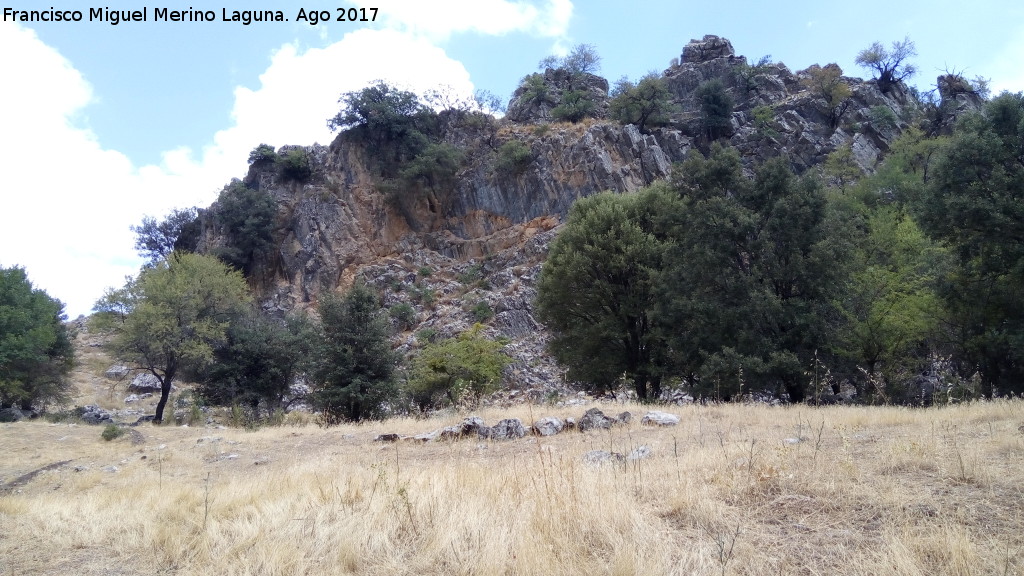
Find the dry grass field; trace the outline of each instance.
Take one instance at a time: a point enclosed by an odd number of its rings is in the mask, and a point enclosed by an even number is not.
[[[381,444],[372,441],[379,432],[421,433],[462,420],[460,415],[428,420],[407,419],[322,429],[309,425],[246,430],[143,425],[113,442],[101,440],[102,427],[39,422],[0,424],[0,574],[229,574],[233,575],[310,574],[726,574],[788,574],[911,575],[1024,574],[1024,401],[1000,401],[931,409],[738,405],[672,407],[683,421],[676,427],[648,428],[637,422],[614,429],[519,440]],[[580,416],[586,408],[520,407],[479,412],[489,425],[503,417]],[[651,448],[649,459],[597,465],[583,463],[584,453],[597,449],[626,453],[642,445]],[[642,406],[601,405],[607,414],[627,410],[642,416]]]

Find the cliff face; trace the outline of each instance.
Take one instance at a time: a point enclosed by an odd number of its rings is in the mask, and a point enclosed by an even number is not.
[[[839,122],[831,122],[821,97],[807,89],[809,70],[792,72],[782,63],[749,64],[724,38],[709,36],[688,43],[679,61],[662,74],[678,108],[668,125],[643,134],[636,127],[593,118],[577,124],[552,123],[550,112],[566,85],[564,74],[550,70],[539,76],[548,86],[549,102],[526,101],[523,89],[516,92],[504,120],[459,121],[459,116],[444,117],[443,141],[464,152],[457,173],[449,184],[413,191],[382,181],[373,170],[366,145],[344,132],[328,147],[307,147],[312,175],[302,183],[282,178],[272,167],[254,164],[244,183],[271,193],[278,205],[273,252],[255,267],[261,298],[267,309],[289,310],[316,302],[318,294],[347,286],[358,274],[380,289],[387,305],[410,302],[418,313],[410,330],[399,334],[400,347],[415,345],[414,329],[429,328],[444,336],[456,333],[478,320],[487,319],[490,331],[511,338],[509,349],[517,360],[509,376],[521,385],[531,386],[558,381],[558,370],[544,352],[545,334],[531,315],[535,281],[548,244],[575,200],[603,191],[630,192],[670,175],[671,167],[694,149],[707,149],[696,90],[705,80],[719,79],[735,103],[726,141],[739,150],[748,166],[782,154],[799,173],[813,168],[840,146],[850,146],[856,163],[870,173],[916,113],[916,101],[901,84],[884,95],[873,82],[842,76],[851,93]],[[529,150],[529,158],[514,172],[498,169],[499,147],[516,139]],[[607,81],[590,75],[584,79],[602,114],[607,110]],[[208,218],[200,248],[211,249],[219,242],[214,218]],[[960,91],[957,96],[957,113],[972,105]],[[479,312],[485,304],[493,318]]]

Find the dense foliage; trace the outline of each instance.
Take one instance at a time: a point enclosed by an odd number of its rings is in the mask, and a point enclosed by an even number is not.
[[[18,407],[26,410],[42,407],[48,403],[63,403],[69,396],[65,379],[74,362],[73,348],[61,302],[49,296],[46,292],[32,287],[24,268],[0,268],[0,408]]]
[[[344,421],[383,417],[387,412],[387,404],[397,399],[396,354],[391,349],[387,319],[379,304],[377,295],[365,285],[358,283],[344,296],[329,295],[321,299],[319,306],[322,334],[312,374],[313,388],[312,401],[327,426]]]
[[[503,370],[510,362],[508,356],[501,352],[503,343],[485,338],[481,333],[481,325],[477,325],[456,337],[428,344],[413,361],[410,377],[406,385],[406,390],[413,404],[422,411],[446,405],[455,405],[467,397],[477,401],[484,395],[496,390]]]
[[[194,208],[174,209],[161,222],[150,216],[145,216],[139,226],[132,226],[131,229],[136,235],[135,249],[152,263],[167,257],[175,250],[194,251],[198,242],[200,230],[198,211]]]
[[[174,379],[184,370],[198,370],[213,362],[215,349],[225,342],[229,325],[237,318],[251,298],[243,277],[213,257],[198,254],[175,252],[169,257],[143,270],[122,288],[109,291],[95,306],[98,324],[114,333],[112,347],[116,355],[136,368],[153,374],[161,383],[161,396],[156,409],[155,421],[160,423]]]
[[[218,198],[217,208],[214,212],[217,225],[224,236],[224,243],[215,250],[215,254],[226,263],[241,271],[247,276],[252,275],[256,264],[268,254],[273,242],[273,231],[277,208],[274,200],[268,192],[251,188],[240,181],[235,180],[223,189]]]
[[[646,132],[650,128],[666,124],[675,108],[671,100],[671,95],[663,79],[658,74],[647,74],[635,84],[624,78],[617,83],[613,91],[609,110],[611,118],[623,124],[635,124],[641,132]]]

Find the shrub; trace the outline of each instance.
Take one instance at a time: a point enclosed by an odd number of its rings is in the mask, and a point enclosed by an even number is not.
[[[496,173],[505,178],[515,178],[522,174],[527,168],[533,160],[533,155],[529,146],[520,140],[510,140],[499,147],[495,164],[495,169]]]
[[[398,322],[399,329],[406,330],[412,326],[416,320],[416,312],[410,304],[404,302],[395,305],[389,308],[389,316]]]
[[[511,360],[500,350],[503,344],[486,338],[480,333],[482,327],[478,324],[470,330],[456,337],[427,345],[414,361],[411,377],[406,386],[406,390],[415,405],[421,410],[448,404],[456,404],[467,395],[478,400],[483,395],[494,391],[500,381],[502,372]]]
[[[494,312],[486,300],[481,300],[475,305],[473,307],[471,311],[475,319],[479,323],[484,323],[493,318]]]
[[[279,175],[283,178],[290,181],[302,183],[308,181],[312,174],[312,169],[307,152],[302,148],[295,148],[278,157],[277,164]]]
[[[551,111],[552,116],[561,121],[565,121],[573,123],[577,123],[585,118],[594,116],[596,109],[596,104],[585,91],[570,90],[563,93],[560,104]]]
[[[115,424],[108,424],[104,429],[101,434],[102,439],[109,442],[118,438],[125,434],[125,430],[119,426]]]
[[[248,163],[251,165],[271,165],[277,162],[278,156],[274,147],[264,143],[262,143],[252,150],[248,158]]]

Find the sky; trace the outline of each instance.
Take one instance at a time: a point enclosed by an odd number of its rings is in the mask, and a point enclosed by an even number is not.
[[[33,0],[29,5],[0,0],[0,9],[81,12],[82,21],[22,21],[7,15],[0,25],[0,267],[24,266],[33,285],[65,303],[70,317],[88,313],[107,287],[119,287],[141,267],[130,228],[147,215],[160,219],[174,208],[207,207],[231,178],[245,176],[248,153],[259,144],[328,144],[334,139],[325,122],[338,111],[338,96],[382,79],[417,92],[445,85],[459,94],[483,88],[507,100],[519,82],[546,54],[562,55],[579,43],[591,44],[602,57],[601,74],[611,81],[665,69],[690,39],[712,34],[730,39],[737,53],[755,61],[766,55],[796,71],[814,64],[838,63],[848,76],[870,76],[853,64],[857,52],[876,41],[886,44],[908,38],[916,44],[918,74],[910,82],[927,91],[945,70],[989,78],[994,91],[1024,91],[1024,5],[1011,1],[877,0],[844,3],[798,0],[776,3],[735,0],[727,4],[681,0],[656,0],[633,4],[605,0],[254,0],[244,3],[226,0],[171,4],[132,0],[92,4],[78,0]],[[145,12],[146,21],[90,20],[90,9]],[[278,10],[287,22],[231,22],[234,12]],[[184,11],[185,21],[157,21],[157,10]],[[374,21],[336,21],[354,8],[369,20],[377,9]],[[331,16],[314,24],[309,12]],[[210,11],[212,22],[195,16]]]

